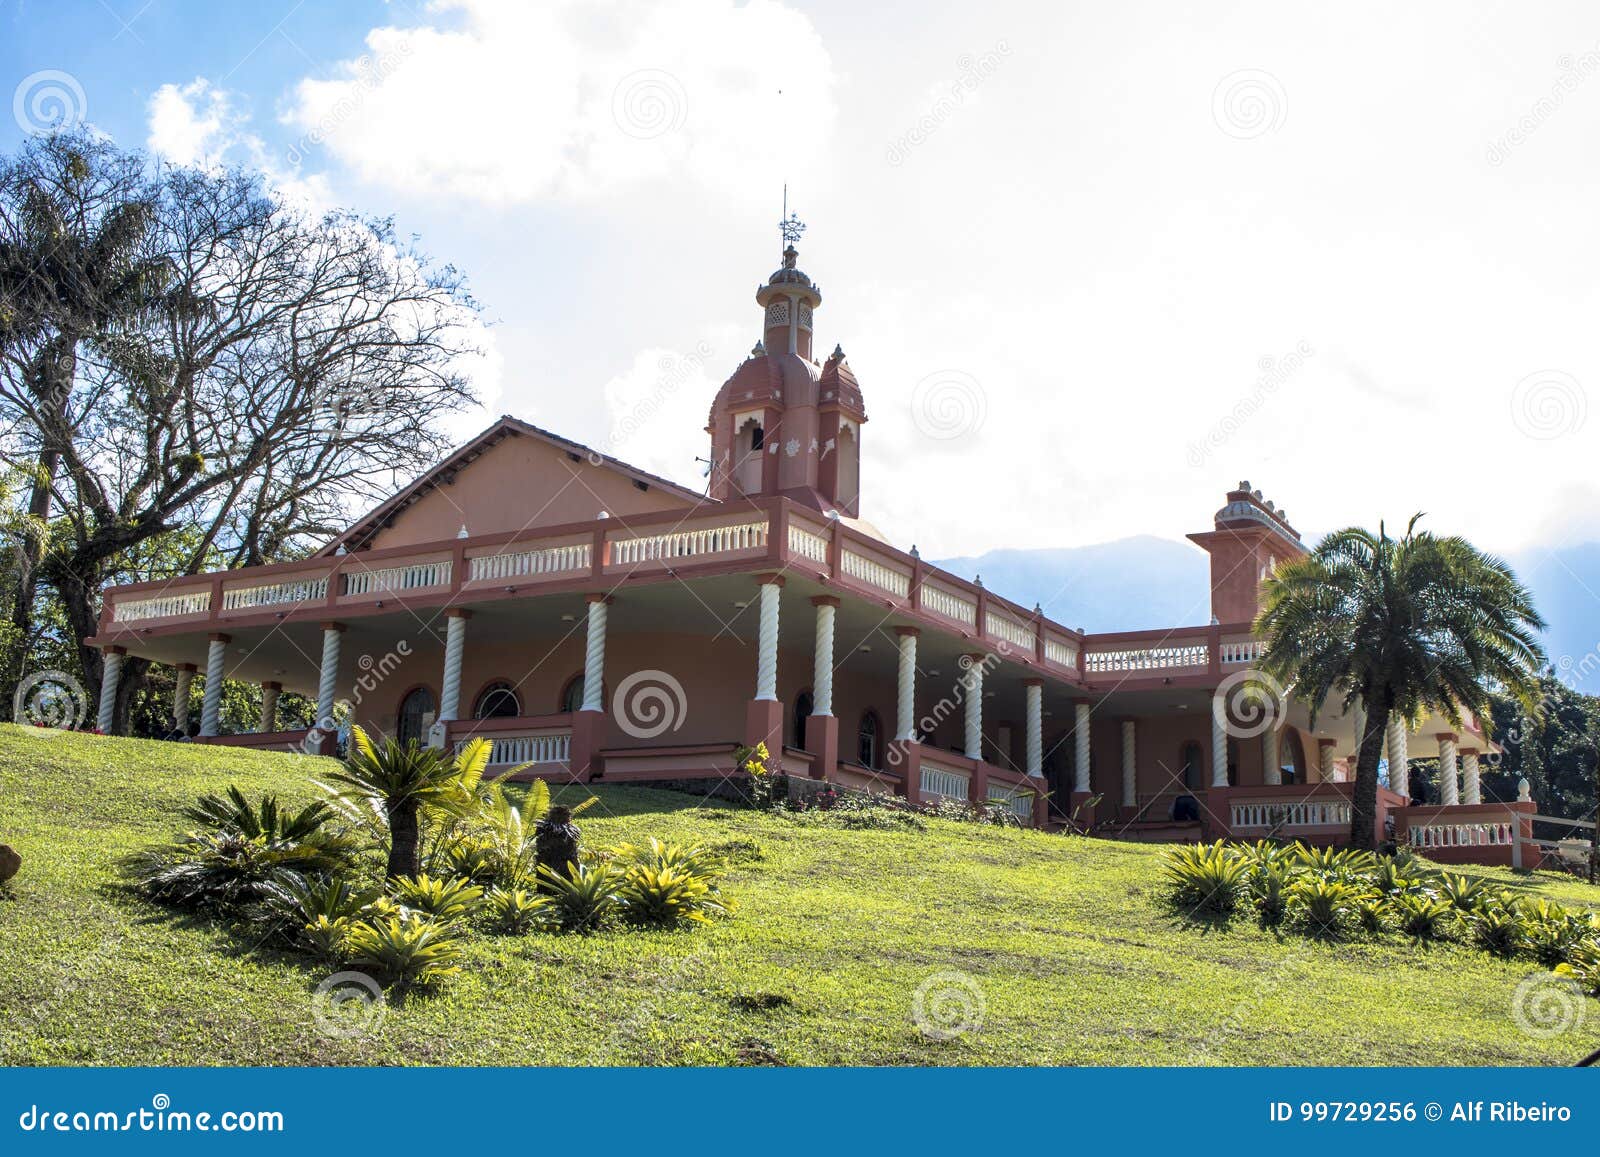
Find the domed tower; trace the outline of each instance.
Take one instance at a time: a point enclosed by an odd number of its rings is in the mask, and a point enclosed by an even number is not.
[[[719,500],[781,495],[823,511],[859,518],[860,428],[866,420],[860,389],[841,348],[837,347],[824,364],[813,359],[813,318],[822,301],[820,290],[796,264],[798,253],[791,243],[784,249],[782,264],[758,290],[755,298],[764,311],[763,336],[748,357],[720,389],[711,407],[707,430],[712,439],[710,496]]]

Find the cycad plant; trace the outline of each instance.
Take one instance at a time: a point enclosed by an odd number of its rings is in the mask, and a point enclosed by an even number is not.
[[[489,758],[491,745],[483,739],[472,740],[454,757],[442,750],[389,739],[376,746],[360,727],[352,727],[349,753],[342,770],[329,777],[344,786],[341,797],[364,802],[384,816],[390,837],[386,873],[389,878],[416,877],[420,870],[420,815],[425,808],[431,816],[446,818],[469,813],[476,805],[476,787]]]
[[[1171,849],[1163,856],[1163,870],[1171,889],[1174,902],[1191,910],[1220,914],[1231,912],[1236,907],[1241,890],[1246,886],[1249,860],[1220,840],[1210,845],[1188,845]]]
[[[1503,561],[1482,553],[1461,537],[1438,537],[1416,529],[1420,514],[1412,518],[1402,539],[1353,527],[1327,536],[1309,556],[1280,566],[1264,584],[1256,630],[1268,642],[1263,669],[1283,682],[1292,682],[1316,715],[1331,699],[1348,713],[1361,704],[1366,713],[1354,784],[1350,843],[1360,849],[1374,846],[1378,768],[1391,715],[1412,721],[1431,708],[1459,725],[1464,710],[1487,722],[1492,687],[1536,710],[1538,672],[1546,661],[1536,633],[1544,626],[1530,595]]]
[[[345,939],[344,946],[354,966],[373,972],[386,982],[406,987],[431,984],[459,972],[461,945],[457,932],[424,919],[391,916],[371,919],[352,928]]]

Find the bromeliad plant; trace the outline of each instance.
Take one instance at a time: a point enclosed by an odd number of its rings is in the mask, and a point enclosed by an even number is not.
[[[652,838],[647,846],[623,845],[615,849],[613,866],[622,873],[617,893],[621,914],[628,923],[667,929],[707,921],[714,915],[732,914],[733,902],[721,896],[716,883],[723,870],[722,861],[704,849],[664,843]]]
[[[452,926],[440,925],[418,917],[390,916],[370,919],[352,928],[343,943],[353,965],[376,974],[386,982],[405,988],[430,985],[458,973],[461,950],[459,934]]]
[[[1210,845],[1193,845],[1170,849],[1163,858],[1163,871],[1170,885],[1174,902],[1189,910],[1217,914],[1231,913],[1236,907],[1240,893],[1245,886],[1250,863],[1244,857],[1235,853],[1222,840]]]

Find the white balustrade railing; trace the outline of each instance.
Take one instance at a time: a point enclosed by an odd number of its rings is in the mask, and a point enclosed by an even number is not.
[[[920,788],[923,796],[939,796],[950,799],[967,800],[969,793],[969,776],[966,772],[931,764],[924,759],[920,771]]]
[[[209,588],[205,590],[171,595],[161,595],[125,601],[120,598],[114,599],[113,622],[123,622],[197,614],[209,611],[211,604],[211,592]]]
[[[1232,828],[1292,829],[1331,826],[1348,826],[1351,821],[1351,803],[1343,799],[1322,800],[1236,801],[1230,804]]]
[[[1048,662],[1070,668],[1075,667],[1077,662],[1078,648],[1074,644],[1051,638],[1047,636],[1045,643],[1045,657]]]
[[[1018,790],[1002,785],[991,784],[988,789],[988,799],[991,803],[996,802],[1003,803],[1008,811],[1022,821],[1032,821],[1035,797],[1032,793]]]
[[[537,763],[567,763],[570,757],[571,732],[531,735],[512,736],[498,735],[492,738],[489,765]],[[463,741],[457,744],[458,751],[465,745]]]
[[[1220,662],[1225,665],[1230,664],[1254,664],[1266,654],[1266,643],[1260,639],[1241,640],[1223,641],[1220,645]]]
[[[627,564],[692,557],[765,548],[768,540],[768,522],[760,521],[703,529],[677,530],[656,534],[611,540],[611,563]]]
[[[828,554],[828,539],[822,535],[799,525],[790,524],[788,535],[788,545],[790,552],[819,563],[826,563]]]
[[[976,623],[976,602],[965,598],[941,587],[925,584],[921,587],[921,604],[923,609],[932,611],[945,617],[970,626]]]
[[[223,610],[235,610],[256,607],[325,600],[327,595],[328,577],[322,577],[237,588],[225,589],[223,593]]]
[[[343,574],[344,585],[343,594],[349,596],[402,591],[447,585],[451,581],[452,563],[448,559],[432,562],[372,569],[359,569],[347,571]]]
[[[1025,649],[1031,653],[1035,645],[1035,635],[1032,627],[1021,624],[1001,613],[990,611],[985,616],[985,626],[986,634]]]
[[[1463,822],[1411,824],[1408,833],[1408,843],[1413,847],[1423,849],[1482,846],[1509,846],[1515,844],[1516,826],[1514,821]]]
[[[586,571],[590,569],[592,556],[592,544],[587,542],[531,550],[475,556],[469,560],[469,581],[501,580],[509,578]]]
[[[1209,646],[1203,643],[1085,652],[1085,670],[1092,673],[1104,673],[1201,667],[1209,665]]]
[[[909,576],[860,553],[846,549],[841,552],[841,569],[849,576],[902,598],[908,596],[910,584]]]

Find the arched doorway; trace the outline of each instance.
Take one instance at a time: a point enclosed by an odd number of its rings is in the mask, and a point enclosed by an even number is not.
[[[425,686],[419,686],[408,692],[401,701],[397,719],[397,739],[403,745],[414,742],[420,744],[425,742],[428,729],[437,717],[437,705],[433,692]]]
[[[813,700],[810,692],[801,692],[796,698],[793,709],[793,721],[792,730],[794,747],[802,750],[806,750],[806,734],[807,722],[813,712]]]

